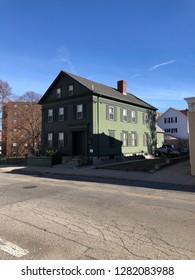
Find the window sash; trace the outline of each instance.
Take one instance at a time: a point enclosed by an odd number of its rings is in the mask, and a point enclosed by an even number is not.
[[[122,109],[122,112],[123,122],[127,122],[127,109]]]
[[[83,119],[83,104],[79,104],[78,106],[77,104],[76,111],[76,119]]]
[[[114,107],[110,106],[109,107],[109,120],[114,120]]]
[[[60,107],[62,108],[59,108],[58,113],[58,121],[63,121],[64,119],[64,107]]]
[[[53,133],[48,133],[47,145],[48,147],[52,147],[53,145]]]
[[[59,132],[58,135],[58,147],[64,147],[64,133],[63,132]]]
[[[53,122],[53,109],[49,109],[48,112],[48,122]]]

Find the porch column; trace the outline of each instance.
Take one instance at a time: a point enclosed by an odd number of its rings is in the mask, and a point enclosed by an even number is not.
[[[192,97],[188,98],[183,98],[187,101],[189,109],[188,115],[189,125],[189,136],[190,154],[190,159],[191,171],[191,175],[194,175],[195,177],[195,97]]]

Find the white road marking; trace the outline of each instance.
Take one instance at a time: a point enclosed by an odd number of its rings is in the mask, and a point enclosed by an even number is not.
[[[7,241],[0,238],[0,250],[1,250],[10,254],[18,258],[19,258],[29,253],[29,251],[21,248],[18,246],[12,243]]]

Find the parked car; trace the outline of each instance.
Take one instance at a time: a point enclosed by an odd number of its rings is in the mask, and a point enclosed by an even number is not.
[[[156,151],[156,155],[158,156],[162,156],[163,155],[168,157],[172,157],[179,156],[179,152],[175,149],[174,145],[171,144],[167,145],[169,144],[166,144],[162,145],[162,147],[157,149]]]

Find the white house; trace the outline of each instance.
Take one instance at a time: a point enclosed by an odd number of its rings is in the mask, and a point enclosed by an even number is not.
[[[166,112],[165,112],[158,118],[157,123],[160,128],[164,130],[165,134],[170,135],[176,138],[177,139],[189,139],[189,134],[188,121],[187,114],[188,110],[178,110],[170,107]]]

